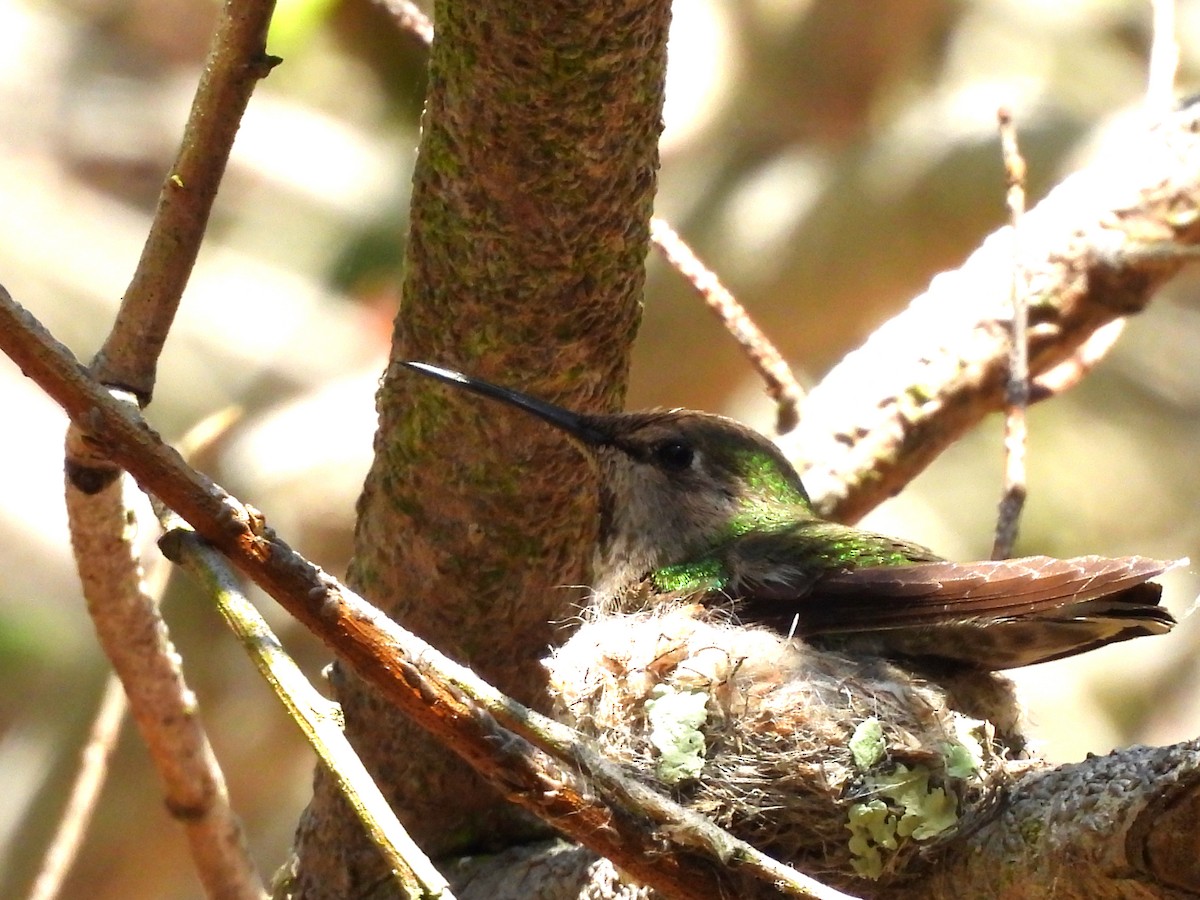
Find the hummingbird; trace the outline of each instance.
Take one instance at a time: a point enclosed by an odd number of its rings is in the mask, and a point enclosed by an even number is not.
[[[1176,621],[1159,603],[1162,586],[1150,580],[1178,564],[1140,556],[1055,558],[1043,556],[961,563],[947,561],[919,544],[833,522],[817,515],[795,468],[768,438],[731,418],[684,409],[597,414],[578,413],[520,392],[427,363],[405,362],[406,367],[453,386],[527,412],[567,435],[594,464],[599,484],[599,535],[594,559],[592,611],[601,615],[649,608],[665,602],[686,602],[729,613],[741,624],[765,626],[818,647],[884,658],[931,671],[997,671],[1063,658],[1136,637],[1168,633]]]

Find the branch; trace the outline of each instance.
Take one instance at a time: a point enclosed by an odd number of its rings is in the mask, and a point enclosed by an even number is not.
[[[255,85],[281,60],[267,55],[264,48],[275,0],[225,0],[184,131],[179,153],[162,186],[152,226],[113,327],[91,366],[99,382],[118,385],[136,394],[142,407],[149,403],[155,385],[157,362],[197,255],[235,136]]]
[[[804,398],[804,393],[791,370],[781,355],[732,294],[665,220],[656,217],[651,220],[651,241],[675,269],[688,280],[746,354],[752,364],[766,383],[768,393],[777,403],[776,431],[781,435],[795,428],[799,420],[798,409]]]
[[[117,740],[127,707],[126,697],[120,681],[111,672],[105,680],[105,689],[82,754],[80,768],[73,783],[68,801],[53,839],[44,857],[41,868],[27,900],[53,900],[59,893],[85,835],[107,774],[109,758]]]
[[[169,557],[190,573],[213,599],[224,618],[320,760],[339,782],[346,800],[354,810],[372,842],[378,847],[405,897],[455,900],[444,878],[406,833],[343,733],[340,707],[317,692],[285,650],[267,623],[243,593],[226,559],[197,537],[179,518],[163,508],[159,513],[165,533],[161,541]]]
[[[126,519],[125,479],[117,477],[89,493],[72,488],[66,492],[72,544],[80,569],[83,591],[101,646],[125,688],[131,712],[160,777],[168,810],[183,825],[198,874],[209,897],[258,899],[266,893],[247,850],[241,827],[230,807],[223,777],[198,714],[196,699],[184,680],[180,661],[154,598],[143,589],[131,518]],[[130,402],[120,402],[86,376],[84,368],[71,360],[73,378],[89,380],[93,395],[111,409],[135,416],[136,405],[128,394],[122,395]],[[9,333],[10,297],[3,291],[5,343],[21,336]],[[89,440],[73,431],[80,445]]]
[[[723,898],[730,887],[726,866],[736,861],[733,879],[748,891],[754,880],[774,885],[791,884],[790,895],[841,899],[839,894],[765,858],[762,854],[661,797],[646,798],[647,789],[618,777],[615,768],[587,754],[576,739],[556,748],[573,759],[567,768],[527,742],[529,737],[545,744],[563,727],[494,693],[472,674],[382,615],[368,603],[303,558],[271,532],[258,512],[243,505],[188,465],[174,449],[163,443],[132,407],[115,401],[41,325],[0,288],[0,346],[116,463],[124,467],[144,489],[172,509],[311,631],[386,699],[466,761],[508,800],[531,810],[565,834],[612,860],[636,879],[674,898]],[[497,698],[487,707],[523,733],[524,738],[498,727],[493,717],[463,695],[471,684],[478,699]],[[619,802],[633,798],[646,802],[640,812],[672,827],[666,833],[625,812]],[[663,854],[663,837],[672,830],[689,836],[688,852]],[[590,770],[602,795],[575,773],[580,763]]]
[[[1194,825],[1200,812],[1200,740],[1161,748],[1137,746],[1025,776],[1015,783],[999,815],[936,860],[926,879],[889,894],[889,900],[917,900],[933,896],[1003,897],[1007,900],[1107,900],[1111,898],[1173,898],[1200,894],[1200,834]]]
[[[781,442],[791,457],[802,461],[802,475],[822,514],[850,523],[899,490],[950,444],[989,413],[1003,408],[1010,312],[1008,299],[1012,260],[1009,228],[993,233],[960,269],[938,275],[927,290],[834,368],[808,396],[801,425]],[[1096,164],[1068,178],[1022,218],[1022,268],[1027,276],[1030,305],[1029,371],[1035,379],[1068,360],[1103,326],[1141,310],[1157,288],[1177,272],[1200,237],[1200,108],[1189,106],[1124,142]]]
[[[1021,222],[1025,209],[1026,163],[1019,149],[1016,128],[1010,111],[1002,108],[998,115],[1001,146],[1007,183],[1006,202],[1009,209],[1013,259],[1010,286],[1011,327],[1009,341],[1009,360],[1005,391],[1005,421],[1004,450],[1005,468],[1004,491],[999,507],[996,532],[991,559],[1010,558],[1017,536],[1020,516],[1026,499],[1026,461],[1028,430],[1026,415],[1030,399],[1030,381],[1028,367],[1028,297],[1021,261]]]
[[[241,827],[228,804],[224,779],[209,744],[155,600],[142,589],[139,560],[131,541],[137,525],[136,512],[124,505],[121,471],[73,425],[66,441],[66,497],[73,550],[88,606],[101,644],[128,694],[133,715],[163,782],[169,809],[183,822],[200,879],[212,897],[261,897],[265,891],[245,848]],[[274,4],[271,0],[228,0],[219,18],[176,161],[164,183],[146,244],[113,326],[93,365],[102,382],[123,386],[122,393],[130,403],[145,405],[153,393],[157,362],[198,251],[235,134],[254,86],[277,61],[265,55],[266,34]]]

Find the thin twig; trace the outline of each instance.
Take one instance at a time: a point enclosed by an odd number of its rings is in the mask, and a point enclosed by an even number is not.
[[[91,366],[99,381],[133,391],[143,406],[150,402],[156,378],[157,363],[199,250],[235,136],[255,85],[281,60],[265,53],[266,38],[275,0],[227,0],[219,18],[175,162],[164,181],[146,243],[111,330]]]
[[[117,740],[127,707],[125,692],[119,680],[111,673],[106,679],[104,691],[81,756],[80,766],[57,829],[44,857],[41,868],[27,900],[52,900],[57,896],[77,854],[93,814],[102,787],[105,781],[110,757]]]
[[[1151,0],[1153,21],[1146,96],[1146,108],[1153,113],[1166,113],[1173,107],[1175,100],[1175,85],[1179,62],[1179,46],[1176,34],[1176,0]]]
[[[400,29],[416,37],[427,46],[431,45],[434,37],[434,28],[432,20],[414,3],[409,0],[375,0],[389,12]]]
[[[1179,47],[1176,35],[1176,5],[1174,0],[1150,0],[1153,19],[1145,104],[1150,113],[1161,114],[1170,110],[1175,104],[1175,86],[1179,61]],[[1127,319],[1117,319],[1097,331],[1067,360],[1031,381],[1030,403],[1039,402],[1062,393],[1078,384],[1111,350],[1124,330]],[[1200,254],[1200,248],[1168,242],[1161,242],[1127,249],[1124,253],[1126,261],[1149,261],[1156,258],[1175,259],[1194,257]]]
[[[499,728],[492,717],[464,697],[460,686],[475,677],[377,611],[370,604],[300,556],[268,528],[259,513],[243,505],[192,468],[147,425],[135,408],[117,403],[34,318],[0,288],[0,348],[81,426],[102,442],[111,458],[130,472],[140,485],[182,516],[208,541],[323,641],[361,677],[376,687],[388,700],[469,763],[509,799],[534,812],[570,838],[611,859],[639,882],[679,898],[713,898],[727,895],[730,873],[774,885],[788,896],[842,899],[846,896],[793,871],[665,798],[657,798],[658,811],[648,808],[631,816],[616,798],[600,796],[574,773],[583,761],[560,765],[516,735]],[[646,825],[661,813],[691,834],[689,855],[662,853],[665,830]],[[549,733],[561,726],[509,700],[512,723],[537,723]],[[696,855],[700,846],[721,848],[719,853]],[[638,786],[628,785],[628,797],[637,797]]]
[[[285,650],[262,616],[244,594],[226,559],[198,538],[179,517],[159,505],[158,512],[164,532],[177,532],[173,545],[179,563],[204,587],[257,667],[317,755],[338,782],[345,797],[393,873],[399,888],[405,897],[454,899],[447,881],[408,835],[343,732],[340,707],[317,692]]]
[[[1021,255],[1021,221],[1024,214],[1026,165],[1018,146],[1015,126],[1009,109],[1000,108],[998,118],[1002,153],[1007,182],[1006,201],[1010,214],[1012,250],[1011,296],[1011,323],[1008,377],[1006,387],[1006,410],[1004,444],[1005,460],[1005,492],[1000,503],[992,559],[1003,559],[1011,557],[1018,530],[1020,516],[1026,497],[1026,458],[1028,434],[1026,416],[1030,393],[1028,353],[1028,309]]]
[[[766,383],[768,393],[777,403],[777,433],[783,434],[794,429],[799,419],[798,407],[803,400],[804,393],[791,370],[778,351],[738,301],[665,220],[654,216],[650,224],[650,239],[668,261],[693,287],[741,347]]]
[[[1123,333],[1127,319],[1117,319],[1093,333],[1070,358],[1032,380],[1029,399],[1031,403],[1040,402],[1065,392],[1080,383],[1109,352]]]

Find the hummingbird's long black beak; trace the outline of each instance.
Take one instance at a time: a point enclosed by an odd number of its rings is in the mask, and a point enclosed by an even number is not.
[[[528,412],[589,446],[597,446],[610,442],[610,437],[584,416],[517,391],[509,389],[444,368],[421,362],[406,361],[404,366],[445,383],[512,406]]]

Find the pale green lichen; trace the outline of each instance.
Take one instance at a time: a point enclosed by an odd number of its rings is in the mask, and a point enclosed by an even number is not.
[[[957,803],[942,787],[930,787],[930,771],[924,766],[909,767],[898,765],[893,773],[864,778],[865,786],[875,798],[865,803],[856,804],[849,809],[847,827],[851,832],[849,848],[854,858],[852,864],[858,874],[875,880],[883,871],[883,851],[896,851],[904,838],[920,841],[929,840],[951,829],[958,822]]]
[[[941,746],[946,772],[949,777],[963,779],[973,777],[984,768],[984,744],[987,726],[983,721],[963,716],[955,716],[954,721],[955,740],[946,742]]]
[[[936,836],[952,827],[957,822],[956,801],[947,795],[943,787],[931,788],[929,784],[930,772],[925,766],[916,766],[911,769],[899,764],[892,774],[884,776],[872,776],[867,779],[868,785],[878,793],[890,798],[902,807],[903,812],[897,825],[897,835],[910,836],[917,840],[925,840]]]
[[[698,777],[703,768],[706,749],[705,739],[701,728],[707,720],[707,693],[700,691],[678,691],[664,684],[656,687],[651,698],[645,705],[649,726],[649,740],[659,753],[655,775],[665,784],[674,785],[686,780]]]
[[[853,756],[856,767],[861,771],[867,771],[882,762],[886,755],[886,745],[882,724],[878,718],[872,717],[860,723],[856,728],[850,739],[848,746]]]
[[[895,850],[898,845],[895,838],[896,820],[883,800],[873,800],[853,805],[849,810],[847,827],[851,832],[849,848],[853,856],[851,863],[857,874],[875,880],[882,874],[883,860],[881,849]]]

